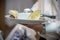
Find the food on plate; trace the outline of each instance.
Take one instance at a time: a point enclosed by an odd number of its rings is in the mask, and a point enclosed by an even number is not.
[[[10,17],[15,18],[17,18],[18,11],[16,10],[9,10]]]
[[[41,10],[37,10],[30,14],[29,18],[28,16],[28,19],[33,20],[38,20],[40,16],[41,12]]]
[[[11,18],[16,18],[12,15],[10,15]]]
[[[45,20],[45,18],[44,17],[40,17],[39,20]]]

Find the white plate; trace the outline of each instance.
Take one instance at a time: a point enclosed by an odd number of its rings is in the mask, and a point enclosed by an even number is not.
[[[8,21],[9,20],[12,22],[17,23],[28,24],[39,24],[47,21],[45,20],[32,20],[20,19],[16,19],[8,17],[11,15],[5,15],[5,19]]]

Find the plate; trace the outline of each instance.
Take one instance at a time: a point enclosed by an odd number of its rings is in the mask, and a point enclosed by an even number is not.
[[[30,20],[22,19],[18,19],[10,18],[10,15],[5,15],[5,18],[8,22],[10,20],[12,22],[25,24],[38,24],[46,22],[46,20]]]

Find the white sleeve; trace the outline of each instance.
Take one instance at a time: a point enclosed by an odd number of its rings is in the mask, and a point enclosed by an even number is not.
[[[38,9],[39,9],[39,5],[38,0],[32,7],[31,9],[34,11]]]
[[[41,10],[43,13],[44,7],[44,0],[38,0],[32,7],[31,9],[34,11],[37,10]]]

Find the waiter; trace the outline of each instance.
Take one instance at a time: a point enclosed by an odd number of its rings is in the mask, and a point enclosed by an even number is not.
[[[59,15],[60,15],[59,7],[60,8],[59,5],[55,4],[56,2],[57,1],[58,4],[59,4],[60,1],[59,0],[38,0],[33,6],[32,8],[33,11],[37,10],[38,9],[42,10],[42,13],[47,14],[47,15],[53,15],[56,16],[57,15],[57,20],[59,20],[60,18]],[[48,26],[46,26],[46,31],[47,31],[47,34],[46,35],[48,36],[46,38],[47,38],[47,40],[60,40],[60,36],[59,35],[60,35],[60,30],[59,30],[60,29],[60,21],[54,21],[54,22],[52,22]],[[55,2],[55,3],[54,2]],[[58,14],[57,13],[58,13]],[[48,21],[49,21],[49,20]]]

